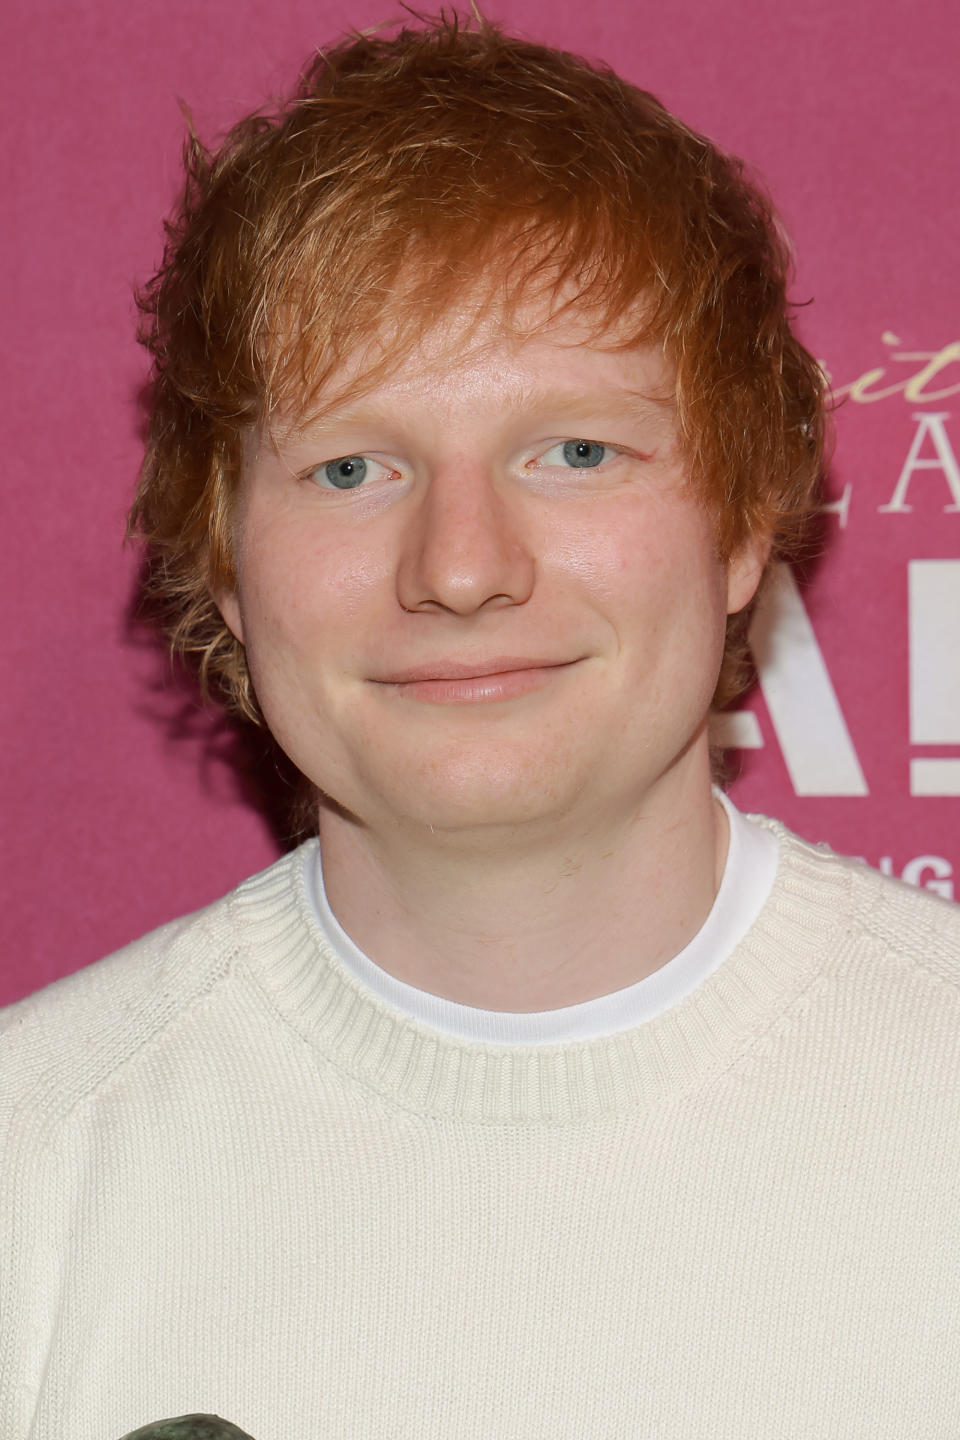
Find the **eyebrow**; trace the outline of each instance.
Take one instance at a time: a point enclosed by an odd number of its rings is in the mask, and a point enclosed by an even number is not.
[[[564,390],[551,388],[524,388],[518,399],[517,409],[528,408],[535,410],[563,409],[588,411],[602,418],[619,418],[625,408],[634,411],[647,411],[657,416],[673,414],[676,408],[675,394],[659,395],[648,392],[618,386],[605,387],[601,390]]]
[[[677,411],[674,394],[662,395],[620,386],[591,390],[522,386],[511,396],[505,397],[501,409],[504,413],[519,414],[525,411],[545,414],[562,411],[581,412],[600,421],[622,419],[625,411],[659,420],[671,419]],[[274,435],[279,444],[299,439],[317,439],[342,427],[383,423],[389,416],[381,405],[367,403],[370,396],[362,394],[339,409],[335,404]]]

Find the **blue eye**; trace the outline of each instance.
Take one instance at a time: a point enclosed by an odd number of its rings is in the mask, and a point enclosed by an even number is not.
[[[568,465],[575,468],[594,468],[603,462],[608,447],[596,442],[578,439],[565,442],[562,447],[563,458]]]
[[[582,439],[574,439],[556,443],[529,464],[531,469],[556,469],[561,471],[565,469],[589,470],[595,469],[621,454],[615,447],[598,442]]]
[[[366,460],[360,456],[349,456],[330,461],[321,468],[326,479],[334,488],[346,490],[358,487],[366,477],[368,468]]]

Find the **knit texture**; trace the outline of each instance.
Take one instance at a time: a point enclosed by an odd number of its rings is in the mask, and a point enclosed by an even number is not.
[[[816,849],[779,828],[781,865],[767,906],[740,945],[691,996],[647,1024],[603,1039],[558,1045],[492,1047],[443,1036],[392,1010],[348,975],[326,945],[304,889],[309,844],[210,907],[13,1006],[0,1017],[0,1434],[4,1440],[113,1440],[160,1417],[199,1412],[223,1415],[259,1440],[637,1440],[789,1440],[793,1437],[952,1440],[960,1435],[960,908]]]

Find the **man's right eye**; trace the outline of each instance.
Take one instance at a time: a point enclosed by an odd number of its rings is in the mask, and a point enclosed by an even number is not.
[[[323,488],[331,488],[346,490],[359,487],[367,477],[376,462],[369,461],[366,457],[356,455],[339,458],[315,467],[307,477]]]
[[[345,492],[362,488],[368,490],[374,487],[379,490],[383,483],[400,480],[403,473],[386,461],[376,459],[368,454],[351,454],[316,464],[299,472],[298,479],[328,493]]]

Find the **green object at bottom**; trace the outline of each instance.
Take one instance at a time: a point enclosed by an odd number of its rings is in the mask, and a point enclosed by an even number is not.
[[[230,1422],[214,1415],[194,1414],[155,1421],[130,1433],[121,1440],[253,1440],[249,1435]]]

